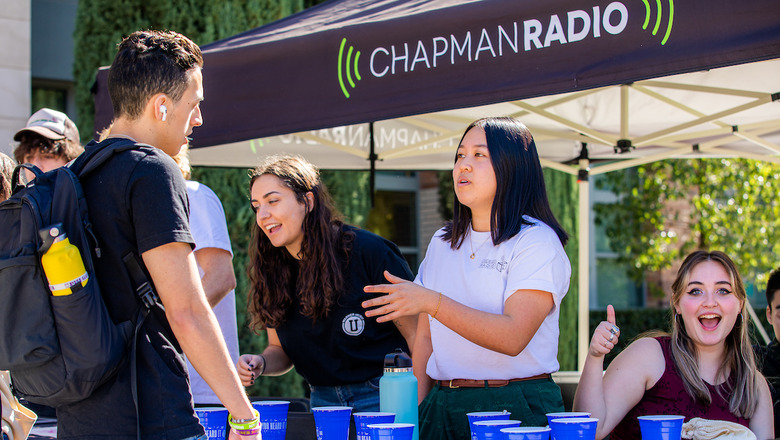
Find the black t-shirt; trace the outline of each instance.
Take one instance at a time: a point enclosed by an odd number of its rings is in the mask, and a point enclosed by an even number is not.
[[[361,302],[380,295],[364,293],[363,286],[388,283],[383,274],[384,270],[407,280],[413,280],[412,272],[395,244],[367,231],[345,225],[346,229],[354,231],[355,237],[347,262],[343,261],[345,284],[337,304],[326,317],[320,318],[315,322],[298,312],[299,304],[295,300],[282,325],[276,330],[283,348],[292,361],[297,371],[313,386],[335,386],[362,382],[382,375],[384,356],[398,348],[408,349],[405,340],[392,322],[377,323],[375,318],[367,318]]]
[[[756,354],[756,362],[759,370],[765,377],[769,385],[773,403],[774,412],[775,436],[777,437],[780,432],[780,343],[774,339],[771,343],[765,346],[757,345],[753,347]]]
[[[117,153],[83,179],[82,183],[89,209],[89,215],[102,252],[101,258],[94,258],[97,278],[110,315],[118,323],[132,319],[140,306],[121,257],[132,251],[138,255],[162,245],[174,242],[194,243],[188,225],[188,202],[185,182],[175,162],[161,150],[146,145],[139,148]],[[163,313],[150,313],[137,339],[137,375],[141,433],[143,439],[178,439],[204,434],[193,411],[184,359]],[[105,384],[86,400],[57,408],[58,438],[101,439],[136,439],[136,414],[130,386],[130,370],[128,362],[112,380]],[[100,144],[91,143],[85,147],[87,151],[104,146],[114,140],[110,139]]]

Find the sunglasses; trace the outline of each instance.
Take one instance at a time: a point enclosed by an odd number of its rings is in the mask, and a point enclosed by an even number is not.
[[[24,144],[29,145],[30,149],[39,149],[42,153],[49,154],[58,154],[65,140],[53,141],[42,136],[23,135],[19,144]]]

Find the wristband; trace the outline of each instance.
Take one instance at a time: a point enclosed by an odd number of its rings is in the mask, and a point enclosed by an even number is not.
[[[258,376],[262,376],[266,368],[266,364],[267,365],[265,357],[261,354],[259,354],[259,356],[262,360],[262,366],[259,372],[258,371]]]
[[[233,428],[232,429],[235,433],[242,436],[257,435],[261,431],[260,427],[255,427],[255,428],[244,430],[240,430]]]
[[[259,414],[257,410],[253,408],[252,410],[253,414],[253,419],[233,419],[232,415],[229,415],[228,419],[228,423],[231,428],[241,435],[253,435],[251,434],[240,434],[241,431],[250,431],[254,429],[259,429]]]

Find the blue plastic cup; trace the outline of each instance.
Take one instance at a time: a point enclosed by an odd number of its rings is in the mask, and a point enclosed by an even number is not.
[[[502,440],[502,435],[500,431],[502,428],[515,427],[519,427],[522,422],[515,420],[481,420],[473,422],[473,432],[476,436],[477,440]]]
[[[370,440],[370,432],[368,428],[368,424],[394,423],[396,414],[391,412],[358,412],[353,414],[354,422],[355,420],[356,436],[357,440]]]
[[[510,427],[508,428],[502,428],[501,431],[504,440],[549,440],[551,431],[549,427]]]
[[[474,430],[474,426],[473,423],[477,421],[492,420],[509,420],[510,414],[508,411],[504,410],[505,411],[494,411],[472,412],[466,414],[468,418],[471,432],[471,436],[472,440],[477,440]]]
[[[588,412],[558,412],[556,413],[547,413],[546,416],[549,424],[550,420],[561,418],[589,418],[592,414]]]
[[[287,423],[288,410],[290,401],[256,401],[251,404],[259,413],[261,425],[261,432],[263,440],[285,440]]]
[[[684,416],[670,415],[649,415],[637,417],[641,429],[642,440],[680,440]]]
[[[317,440],[347,440],[349,433],[349,425],[352,408],[343,406],[326,406],[322,407],[315,407],[311,409],[314,416]]]
[[[369,424],[368,427],[370,434],[370,440],[412,440],[414,431],[415,425],[410,423],[381,423],[377,424]]]
[[[548,426],[551,420],[562,418],[589,418],[592,414],[588,412],[557,412],[555,413],[547,413],[546,415],[548,422]],[[553,431],[551,434],[551,439],[555,440],[556,438]]]
[[[195,412],[202,426],[204,427],[206,435],[209,440],[223,440],[226,438],[228,410],[222,407],[203,407],[201,408],[196,408]]]
[[[598,419],[594,418],[576,418],[558,418],[550,421],[551,435],[557,440],[595,440]]]

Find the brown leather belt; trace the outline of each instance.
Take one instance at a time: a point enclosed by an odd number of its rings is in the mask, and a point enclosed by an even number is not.
[[[435,382],[441,387],[448,388],[485,388],[502,387],[507,385],[512,382],[526,381],[530,380],[545,379],[551,378],[550,373],[546,373],[530,377],[505,380],[479,380],[463,379],[441,380]]]

